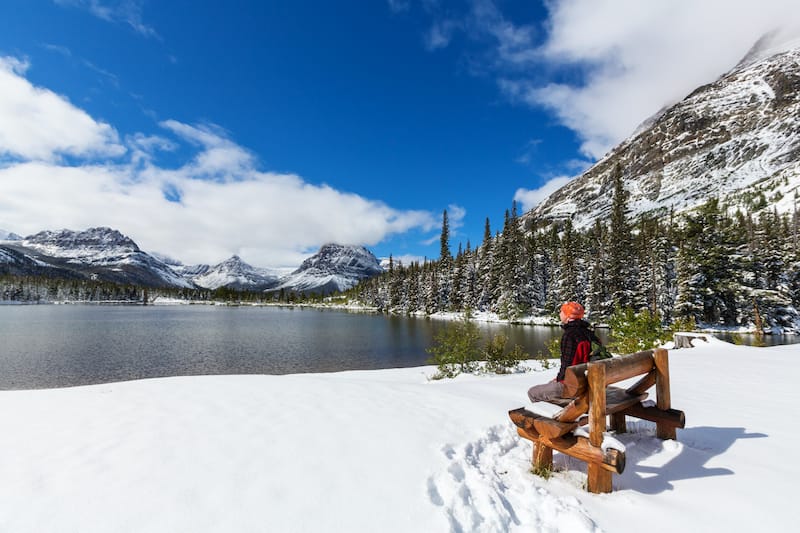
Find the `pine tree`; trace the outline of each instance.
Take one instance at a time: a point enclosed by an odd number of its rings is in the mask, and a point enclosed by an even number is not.
[[[566,220],[560,241],[559,266],[559,272],[558,283],[559,291],[563,300],[583,300],[579,293],[577,267],[577,237],[573,230],[571,218]]]
[[[622,172],[618,163],[614,168],[613,181],[613,187],[614,191],[610,219],[610,225],[606,243],[611,270],[608,279],[609,285],[608,289],[615,306],[622,308],[630,306],[632,302],[632,292],[631,285],[634,277],[631,253],[632,245],[631,229],[627,220],[627,201],[628,193],[624,188]]]
[[[442,217],[442,227],[440,241],[440,258],[439,260],[443,267],[447,265],[448,267],[452,257],[449,246],[449,236],[450,234],[447,209],[444,209]]]
[[[612,313],[613,304],[609,296],[607,279],[609,264],[606,247],[604,245],[606,238],[606,230],[604,225],[597,219],[594,226],[589,235],[589,242],[587,258],[589,264],[588,271],[589,278],[586,305],[587,312],[595,316],[608,317]]]

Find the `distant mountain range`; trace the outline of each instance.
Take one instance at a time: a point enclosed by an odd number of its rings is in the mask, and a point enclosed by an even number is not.
[[[795,209],[795,197],[800,186],[800,50],[796,48],[776,53],[762,39],[737,66],[714,82],[698,88],[680,102],[662,111],[647,121],[630,137],[581,175],[554,193],[523,217],[528,227],[539,227],[555,220],[571,219],[576,228],[586,228],[608,216],[611,210],[614,173],[618,168],[629,196],[628,204],[632,218],[643,213],[664,214],[693,208],[714,197],[754,214],[763,209],[775,209],[779,212],[790,212]]]
[[[327,244],[289,275],[276,270],[252,267],[236,255],[216,265],[196,265],[188,266],[160,254],[149,254],[141,250],[133,240],[114,229],[101,227],[80,231],[45,231],[23,238],[15,234],[0,230],[0,273],[21,276],[54,277],[65,279],[89,279],[149,287],[198,288],[216,289],[222,287],[240,290],[327,294],[339,290],[346,290],[361,280],[383,272],[376,257],[364,247]]]

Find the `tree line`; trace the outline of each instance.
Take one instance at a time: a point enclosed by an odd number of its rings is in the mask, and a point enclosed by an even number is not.
[[[228,287],[220,287],[216,289],[190,288],[148,287],[132,284],[121,284],[95,279],[68,279],[35,275],[20,276],[0,273],[0,302],[35,303],[70,302],[147,304],[162,298],[190,302],[261,303],[313,303],[322,301],[322,296],[317,294],[305,294],[282,290],[271,293],[256,291],[240,290]]]

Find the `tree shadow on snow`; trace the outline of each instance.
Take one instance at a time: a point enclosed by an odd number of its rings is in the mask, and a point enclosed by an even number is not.
[[[675,481],[708,477],[733,475],[735,471],[725,467],[707,467],[706,462],[722,454],[740,439],[764,438],[768,435],[761,433],[748,433],[745,428],[705,427],[695,427],[677,431],[677,441],[657,439],[654,434],[654,425],[648,427],[642,422],[629,423],[629,428],[633,433],[618,436],[624,441],[626,448],[626,469],[614,482],[615,488],[634,490],[646,494],[656,494],[664,491],[673,490]],[[663,462],[659,461],[663,455]]]

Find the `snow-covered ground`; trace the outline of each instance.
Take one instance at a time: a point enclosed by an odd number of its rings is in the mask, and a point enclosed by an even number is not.
[[[686,428],[678,431],[678,442],[656,440],[652,423],[629,420],[630,433],[617,436],[627,447],[627,469],[614,479],[614,493],[597,496],[584,492],[585,467],[556,453],[556,468],[563,468],[547,481],[528,472],[532,444],[518,437],[506,411],[528,404],[525,393],[530,385],[552,379],[557,369],[505,376],[461,376],[454,380],[428,381],[433,367],[307,375],[178,377],[53,390],[0,392],[0,532],[96,532],[309,531],[318,532],[561,531],[568,532],[785,531],[793,528],[795,509],[789,502],[800,471],[793,457],[798,436],[796,379],[800,358],[800,345],[763,348],[733,346],[714,339],[695,348],[670,351],[672,404],[686,413]]]

